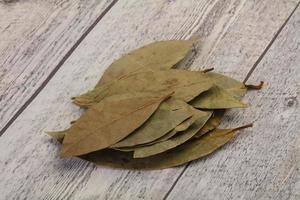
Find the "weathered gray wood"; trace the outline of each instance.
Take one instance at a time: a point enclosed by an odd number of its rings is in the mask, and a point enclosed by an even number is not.
[[[271,0],[261,1],[230,0],[222,1],[218,0],[204,1],[133,1],[119,1],[86,38],[38,96],[9,128],[1,138],[0,143],[0,148],[4,150],[0,154],[0,192],[3,199],[25,198],[32,199],[39,199],[43,198],[54,199],[162,199],[183,169],[183,167],[168,169],[160,171],[139,171],[117,170],[97,167],[75,158],[62,160],[58,158],[58,144],[50,140],[43,132],[44,130],[66,128],[70,120],[78,118],[80,112],[76,107],[71,105],[69,97],[85,91],[96,83],[104,69],[116,58],[122,54],[151,41],[175,38],[188,38],[194,35],[199,35],[203,41],[197,46],[198,54],[189,61],[194,61],[192,67],[195,69],[205,63],[210,66],[214,65],[220,71],[231,74],[238,78],[242,78],[251,67],[296,5],[297,1],[284,0],[276,1]],[[264,26],[268,26],[264,31],[259,32]],[[252,35],[257,31],[260,35]],[[186,193],[183,189],[181,193]]]
[[[193,162],[183,175],[167,199],[204,199],[208,200],[223,199],[250,199],[277,200],[300,199],[300,107],[299,107],[300,95],[300,8],[298,8],[288,23],[256,69],[252,75],[249,81],[256,82],[263,80],[267,83],[263,90],[250,92],[246,95],[245,100],[249,102],[252,106],[243,112],[231,112],[227,114],[227,119],[226,126],[241,124],[254,121],[256,125],[252,129],[241,131],[239,136],[232,142],[213,155],[206,158],[200,161]]]
[[[76,42],[113,0],[86,0],[82,1],[78,0],[70,0],[64,1],[60,0],[50,1],[28,0],[26,1],[13,1],[9,3],[0,2],[0,39],[1,37],[0,47],[0,131],[11,118],[37,89]]]

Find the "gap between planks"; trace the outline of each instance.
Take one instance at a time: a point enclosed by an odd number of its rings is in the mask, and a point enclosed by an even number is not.
[[[246,76],[243,82],[244,83],[246,83],[249,78],[263,58],[268,51],[269,50],[276,39],[288,22],[299,6],[300,4],[300,0],[297,5],[296,5],[294,9],[286,20],[279,29],[274,36],[270,42],[260,56],[249,71]]]
[[[32,95],[21,107],[12,117],[5,125],[0,131],[0,135],[1,137],[4,133],[13,123],[18,117],[30,104],[35,98],[43,89],[48,83],[60,68],[65,62],[72,54],[75,50],[81,43],[86,37],[94,28],[101,20],[111,9],[118,1],[119,0],[113,0],[105,9],[96,19],[91,25],[82,35],[75,43],[65,55],[49,74],[47,77]]]
[[[266,54],[282,31],[289,21],[295,12],[298,8],[300,4],[300,0],[291,13],[288,17],[275,34],[273,38],[271,39],[269,43],[266,47],[265,49],[254,64],[248,72],[244,80],[243,81],[245,84],[255,70]],[[189,166],[193,161],[190,162],[184,166],[183,170],[180,173],[165,195],[163,199],[163,200],[167,200],[169,196],[175,187],[178,182],[181,178]]]

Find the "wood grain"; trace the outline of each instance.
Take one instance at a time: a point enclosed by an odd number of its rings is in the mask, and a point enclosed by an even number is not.
[[[228,73],[237,78],[242,78],[247,73],[277,31],[292,11],[298,1],[284,0],[249,1],[243,0],[177,1],[133,1],[119,1],[79,46],[42,91],[2,136],[0,142],[0,148],[5,150],[0,153],[0,191],[2,199],[20,199],[24,198],[35,199],[162,199],[180,174],[184,168],[180,167],[157,171],[135,171],[101,168],[75,158],[60,160],[58,156],[58,145],[42,132],[46,130],[67,128],[69,121],[77,118],[81,111],[71,104],[69,98],[93,87],[107,66],[115,59],[124,53],[152,41],[167,39],[189,38],[194,35],[202,37],[202,42],[197,45],[197,53],[185,62],[194,69],[198,69],[204,65],[217,67],[217,71]]]
[[[103,0],[99,1],[95,0],[90,1],[86,0],[82,1],[78,0],[73,1],[51,0],[44,1],[32,0],[26,1],[13,1],[9,3],[0,3],[0,38],[1,36],[0,50],[0,131],[5,125],[32,95],[55,68],[60,61],[78,40],[109,5],[113,0]]]
[[[226,122],[226,126],[241,124],[254,121],[256,125],[252,129],[241,131],[239,136],[231,143],[227,145],[219,151],[203,160],[194,162],[189,167],[178,182],[167,199],[196,199],[200,197],[207,200],[221,199],[252,199],[277,200],[300,199],[300,123],[300,111],[299,107],[300,93],[300,8],[298,8],[286,26],[276,40],[261,62],[256,68],[249,81],[256,82],[263,80],[267,83],[263,90],[249,92],[244,99],[251,103],[251,107],[242,112],[231,112],[227,114]]]

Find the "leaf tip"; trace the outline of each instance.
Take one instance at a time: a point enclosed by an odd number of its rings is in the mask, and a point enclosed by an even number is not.
[[[253,127],[254,123],[250,123],[245,125],[232,129],[235,131],[241,130],[244,129]]]
[[[71,157],[73,155],[70,155],[68,151],[63,147],[62,147],[60,151],[60,154],[59,155],[61,159],[68,157]]]
[[[200,40],[200,36],[193,36],[189,39],[193,44],[199,42]]]
[[[90,103],[92,102],[84,99],[80,99],[79,97],[75,97],[72,99],[72,103],[82,108],[86,108],[90,107],[92,103]]]
[[[247,103],[241,103],[241,108],[248,108],[249,106],[249,104]]]
[[[202,73],[206,73],[214,70],[214,68],[206,68],[208,69],[204,69],[202,72]]]

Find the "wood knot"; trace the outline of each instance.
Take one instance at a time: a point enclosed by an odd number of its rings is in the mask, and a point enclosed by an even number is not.
[[[296,106],[298,105],[298,102],[297,97],[287,97],[289,98],[285,98],[286,105],[289,107]]]

